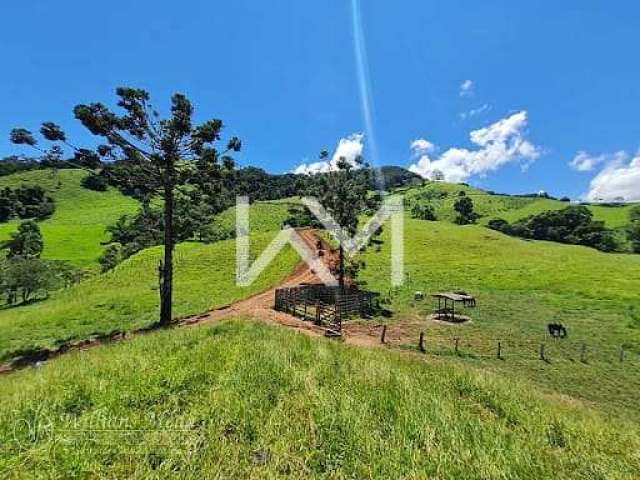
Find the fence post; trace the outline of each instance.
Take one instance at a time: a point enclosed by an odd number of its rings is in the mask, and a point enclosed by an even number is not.
[[[497,345],[497,357],[498,359],[502,359],[501,350],[501,342],[499,341]]]
[[[306,297],[305,296],[304,305],[304,321],[308,320],[307,319],[307,315],[308,301]]]
[[[455,344],[455,354],[458,355],[459,353],[459,338],[457,337],[456,336],[454,340]]]
[[[542,344],[540,346],[539,356],[540,354],[540,360],[546,361],[545,354],[545,346],[546,345]]]
[[[424,332],[420,332],[419,343],[419,350],[424,353],[426,352],[424,344]]]
[[[380,341],[383,345],[385,343],[386,337],[387,325],[383,325],[383,327],[381,335]]]
[[[316,308],[315,312],[316,316],[315,323],[317,325],[321,325],[321,309],[320,302],[318,301],[316,301]]]
[[[580,360],[582,363],[586,363],[586,344],[583,343],[581,349]]]
[[[624,357],[625,353],[624,346],[621,346],[620,351],[619,357],[619,361],[622,362],[624,361]]]

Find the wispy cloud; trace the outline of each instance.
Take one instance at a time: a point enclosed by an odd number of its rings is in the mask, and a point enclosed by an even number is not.
[[[364,148],[364,134],[360,133],[355,133],[340,139],[336,148],[330,160],[310,163],[304,163],[298,166],[293,172],[297,174],[305,174],[310,175],[318,173],[322,173],[334,170],[337,170],[338,161],[343,157],[353,166],[357,166],[356,159],[361,156]]]
[[[588,153],[584,151],[579,151],[573,159],[569,162],[569,166],[573,169],[582,172],[592,171],[598,164],[604,163],[607,159],[607,155],[601,155],[595,156]]]
[[[513,114],[486,127],[470,132],[470,141],[479,148],[472,150],[456,147],[450,148],[436,158],[431,158],[430,153],[434,150],[426,151],[420,151],[415,148],[416,141],[412,142],[411,146],[413,153],[419,157],[416,163],[412,164],[409,169],[425,178],[440,179],[456,183],[463,182],[475,175],[483,175],[511,163],[520,163],[524,170],[541,155],[541,149],[526,138],[527,112],[523,111]],[[433,145],[429,141],[422,139],[420,141]]]
[[[459,90],[459,95],[462,97],[466,97],[471,96],[473,95],[474,85],[473,81],[469,79],[467,79],[461,83]]]
[[[460,113],[459,115],[462,120],[466,120],[466,119],[474,117],[491,110],[491,105],[487,103],[486,103],[475,109],[468,110],[470,111]]]

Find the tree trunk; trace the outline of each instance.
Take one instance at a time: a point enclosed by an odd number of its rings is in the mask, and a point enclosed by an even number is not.
[[[172,303],[173,269],[174,235],[173,229],[174,187],[171,178],[165,186],[164,191],[164,251],[163,272],[161,294],[160,325],[168,325],[172,320]],[[171,172],[167,172],[167,177],[172,177]]]
[[[344,291],[345,283],[345,271],[344,260],[345,262],[344,253],[344,249],[342,245],[340,245],[339,248],[339,285],[342,291],[343,289]]]

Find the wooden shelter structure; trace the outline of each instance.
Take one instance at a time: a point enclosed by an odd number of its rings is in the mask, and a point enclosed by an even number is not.
[[[438,303],[435,314],[438,319],[442,319],[450,321],[456,321],[456,304],[460,303],[465,307],[476,307],[476,301],[474,297],[465,292],[441,292],[432,295],[432,297],[436,298]]]

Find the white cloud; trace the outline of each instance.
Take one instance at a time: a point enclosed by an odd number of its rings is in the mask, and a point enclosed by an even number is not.
[[[435,145],[425,139],[422,138],[414,140],[411,144],[410,147],[414,154],[419,155],[425,153],[429,153],[435,150]]]
[[[630,160],[628,155],[624,152],[618,152],[613,157],[601,172],[600,172],[591,180],[590,189],[586,196],[587,200],[593,202],[611,202],[616,201],[629,202],[640,201],[640,153],[634,158]]]
[[[525,138],[527,122],[527,111],[522,111],[513,114],[487,127],[472,131],[470,135],[471,142],[480,147],[475,150],[455,147],[447,150],[436,158],[431,158],[427,152],[423,153],[416,163],[412,164],[409,169],[425,178],[436,179],[443,179],[449,182],[460,183],[475,175],[482,175],[495,170],[509,163],[520,163],[524,170],[541,155],[541,149]]]
[[[569,164],[572,169],[583,172],[592,171],[596,166],[605,162],[609,158],[605,155],[594,156],[584,151],[579,151],[573,159]]]
[[[491,109],[491,105],[487,103],[486,103],[475,109],[472,109],[467,112],[463,112],[459,114],[460,118],[463,120],[474,117],[483,113],[490,110]]]
[[[318,173],[324,173],[330,171],[337,170],[337,164],[340,158],[344,157],[348,163],[354,166],[358,166],[356,160],[362,154],[364,146],[363,142],[364,138],[364,134],[360,133],[354,133],[345,138],[341,138],[330,160],[310,163],[308,164],[304,163],[299,166],[292,172],[298,174],[305,174],[310,175]]]
[[[473,94],[473,90],[474,84],[472,80],[468,79],[464,81],[463,81],[460,87],[459,93],[461,97],[472,96]]]

